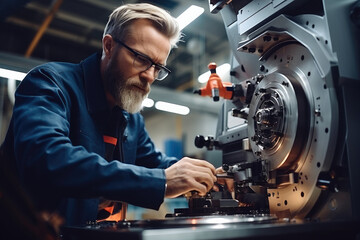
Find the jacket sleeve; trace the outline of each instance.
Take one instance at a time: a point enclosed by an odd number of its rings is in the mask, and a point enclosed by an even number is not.
[[[44,195],[55,194],[60,197],[91,198],[103,196],[110,199],[124,201],[134,205],[149,208],[158,209],[164,198],[165,184],[165,174],[163,169],[152,169],[116,161],[108,162],[98,154],[88,151],[82,146],[73,146],[70,136],[70,125],[72,101],[67,84],[62,78],[71,77],[63,73],[59,73],[51,67],[41,67],[30,72],[17,89],[16,100],[13,113],[14,149],[19,173],[24,184],[34,194]]]
[[[144,124],[143,117],[138,113],[137,126],[138,124],[137,143],[138,147],[136,151],[136,165],[143,166],[149,168],[160,168],[164,169],[170,166],[178,161],[178,158],[168,156],[159,151],[155,146],[153,142],[149,136]]]

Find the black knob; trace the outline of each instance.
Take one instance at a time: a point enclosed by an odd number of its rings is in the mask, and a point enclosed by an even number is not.
[[[200,89],[198,90],[194,90],[193,92],[194,94],[198,94],[201,95],[201,90]]]
[[[227,164],[223,164],[222,167],[222,168],[226,173],[230,168]]]
[[[204,136],[200,135],[197,135],[195,138],[195,146],[198,148],[202,148],[204,147],[206,142]]]

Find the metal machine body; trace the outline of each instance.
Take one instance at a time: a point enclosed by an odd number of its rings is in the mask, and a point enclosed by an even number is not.
[[[224,175],[220,176],[235,179],[235,197],[226,192],[210,192],[205,198],[194,194],[189,197],[189,208],[176,210],[172,216],[162,220],[107,222],[63,229],[63,239],[265,239],[359,239],[360,205],[360,156],[357,140],[360,135],[360,107],[358,93],[360,89],[360,2],[353,0],[210,0],[209,6],[211,11],[222,15],[232,51],[231,85],[225,84],[221,86],[212,68],[212,83],[196,93],[212,97],[215,102],[221,97],[226,98],[222,107],[215,136],[198,136],[194,143],[199,147],[222,150]]]
[[[348,114],[357,113],[359,109],[355,89],[360,90],[359,29],[351,13],[356,5],[356,1],[345,0],[341,1],[292,1],[255,0],[251,1],[209,1],[213,12],[222,14],[233,54],[231,75],[234,88],[234,96],[232,100],[225,100],[215,136],[207,146],[215,146],[223,151],[223,168],[236,184],[236,199],[243,203],[246,193],[258,193],[268,200],[269,212],[281,218],[298,219],[310,218],[314,219],[359,218],[359,180],[355,169],[359,169],[359,155],[353,137],[360,133],[360,129],[355,123],[359,120],[359,116],[351,118]],[[244,203],[250,205],[257,202],[253,199]],[[236,91],[240,86],[242,90],[236,97]]]

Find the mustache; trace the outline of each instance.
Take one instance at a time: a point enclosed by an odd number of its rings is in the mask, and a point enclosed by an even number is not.
[[[142,84],[138,82],[137,83],[133,83],[129,82],[127,85],[130,87],[132,86],[143,90],[144,92],[149,93],[151,89],[150,85],[151,84],[147,83]]]

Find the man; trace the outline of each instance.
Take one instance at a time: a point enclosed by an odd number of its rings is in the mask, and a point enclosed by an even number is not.
[[[102,55],[94,54],[79,64],[61,63],[48,63],[31,70],[17,89],[12,120],[3,146],[4,150],[17,172],[23,185],[34,201],[38,208],[59,212],[65,219],[67,225],[76,225],[99,219],[99,206],[106,207],[110,200],[121,201],[147,208],[158,209],[165,197],[170,198],[178,196],[190,191],[196,191],[203,195],[210,190],[216,180],[214,167],[206,161],[187,158],[179,160],[166,156],[156,150],[145,129],[143,119],[139,113],[143,99],[148,95],[152,83],[157,79],[163,79],[169,72],[165,65],[171,48],[175,47],[180,35],[176,21],[166,11],[148,4],[128,4],[117,8],[110,16],[104,32]]]

